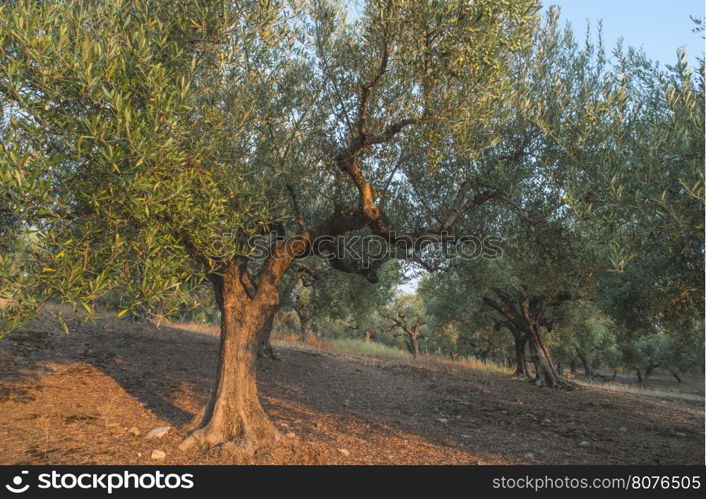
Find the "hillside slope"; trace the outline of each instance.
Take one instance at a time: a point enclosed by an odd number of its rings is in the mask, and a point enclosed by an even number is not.
[[[224,455],[218,451],[181,453],[177,449],[186,425],[208,394],[218,346],[217,338],[207,334],[116,320],[79,326],[68,336],[39,321],[0,342],[0,464],[26,464],[152,464],[151,453],[155,448],[166,452],[165,464],[226,464],[231,463],[288,464],[488,464],[532,463],[573,464],[700,464],[704,463],[703,403],[695,401],[655,399],[632,394],[587,390],[563,392],[533,387],[522,381],[470,370],[457,376],[412,367],[404,363],[291,347],[280,347],[282,362],[260,361],[258,379],[265,408],[284,434],[291,433],[283,446],[248,457]],[[173,428],[162,438],[146,439],[144,433],[162,425]],[[126,431],[136,427],[140,436]]]

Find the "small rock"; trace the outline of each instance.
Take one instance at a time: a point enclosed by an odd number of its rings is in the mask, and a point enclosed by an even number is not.
[[[448,423],[448,419],[444,418],[438,418],[437,421],[438,421],[443,424],[444,424]]]
[[[224,443],[220,446],[220,452],[227,457],[231,457],[236,453],[238,449],[236,444],[233,442],[229,441]]]
[[[350,452],[346,449],[344,448],[341,448],[337,450],[340,451],[338,452],[347,457],[350,456]]]
[[[681,437],[686,437],[687,435],[685,433],[681,432],[675,432],[675,435]]]
[[[135,436],[139,436],[141,433],[139,429],[135,425],[127,430],[127,433]]]
[[[532,452],[528,452],[524,454],[524,458],[528,459],[532,459],[534,458],[534,454]]]
[[[156,460],[162,460],[166,458],[166,454],[165,452],[161,450],[156,449],[152,451],[151,455],[151,459]]]
[[[294,439],[296,438],[296,434],[293,432],[287,432],[285,436],[290,439]]]
[[[589,444],[589,442],[584,440],[579,443],[579,446],[584,447],[588,446]]]
[[[627,428],[623,427],[621,427],[620,430],[622,432],[626,432],[628,431]]]
[[[319,430],[323,428],[323,423],[319,421],[318,420],[315,424],[315,428]]]
[[[150,431],[146,434],[145,438],[149,439],[154,438],[159,438],[163,436],[169,432],[171,428],[171,427],[167,426],[165,427],[159,427],[154,429]]]
[[[466,434],[462,434],[461,437],[464,438],[471,438],[471,435]]]
[[[238,447],[239,452],[240,452],[250,457],[254,456],[256,452],[254,445],[248,442],[249,443],[244,443],[239,446]]]

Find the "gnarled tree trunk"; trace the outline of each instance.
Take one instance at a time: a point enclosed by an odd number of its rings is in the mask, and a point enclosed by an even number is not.
[[[573,389],[577,385],[560,376],[545,344],[541,332],[537,329],[533,328],[528,335],[528,342],[535,370],[535,384],[542,385],[554,388]]]
[[[418,358],[419,352],[419,346],[417,337],[414,335],[408,335],[408,348],[414,359]]]
[[[517,376],[522,376],[528,378],[530,378],[529,368],[525,353],[527,341],[527,338],[523,335],[513,333],[515,347],[516,367],[515,371],[512,375]]]
[[[212,277],[215,295],[221,312],[221,339],[216,382],[205,408],[195,419],[195,429],[179,447],[184,450],[194,446],[211,446],[232,442],[241,447],[249,450],[276,442],[281,436],[270,422],[260,403],[257,391],[255,365],[258,334],[274,313],[277,301],[276,288],[254,299],[248,295],[241,281],[242,276],[238,265],[230,264],[224,270],[223,275]]]
[[[670,371],[669,369],[670,374],[677,380],[677,382],[681,383],[683,382],[681,374],[679,370],[675,369],[671,369]]]
[[[587,357],[580,351],[577,351],[577,354],[582,363],[584,370],[584,376],[590,380],[593,376],[593,372],[591,364]]]
[[[258,339],[257,356],[266,358],[277,361],[281,360],[274,350],[271,344],[271,336],[273,328],[274,319],[277,311],[275,310],[269,317],[260,331],[258,335]]]
[[[530,296],[527,287],[524,286],[519,294],[508,293],[496,288],[494,292],[499,301],[484,296],[483,301],[507,319],[505,322],[495,324],[497,330],[501,325],[507,327],[516,339],[516,352],[517,368],[527,372],[526,365],[522,363],[521,353],[524,358],[524,349],[519,348],[517,339],[522,338],[529,346],[532,362],[535,368],[535,384],[569,389],[577,388],[575,384],[562,377],[553,362],[540,330],[542,326],[548,327],[547,321],[543,321],[543,315],[547,308],[556,306],[572,297],[567,293],[555,293],[551,298],[544,295]]]

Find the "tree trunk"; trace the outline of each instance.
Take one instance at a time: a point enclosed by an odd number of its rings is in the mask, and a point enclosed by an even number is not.
[[[216,382],[203,413],[195,417],[195,429],[180,446],[183,451],[193,446],[213,446],[232,442],[249,453],[255,448],[268,445],[279,440],[281,436],[270,422],[260,403],[257,390],[255,366],[258,334],[274,313],[278,296],[261,296],[256,300],[248,296],[240,279],[241,275],[237,265],[228,265],[221,276],[217,276],[212,279],[217,302],[221,311],[221,328],[220,349]]]
[[[678,381],[676,382],[682,383],[683,381],[680,372],[677,370],[674,369],[669,371],[672,376]]]
[[[366,343],[370,343],[372,339],[373,335],[373,331],[370,329],[366,329],[364,332],[364,342]]]
[[[636,371],[636,373],[639,383],[643,383],[644,381],[644,380],[641,369],[638,368]]]
[[[534,382],[538,385],[543,385],[554,388],[571,389],[577,388],[575,384],[567,380],[559,375],[548,351],[541,334],[538,330],[531,330],[527,336],[533,363],[535,368],[535,377]]]
[[[515,376],[522,376],[530,379],[529,367],[525,353],[527,340],[526,337],[519,335],[514,335],[515,350],[516,360],[516,368],[513,374]]]
[[[589,360],[588,361],[587,357],[580,352],[577,352],[578,356],[582,363],[584,370],[584,374],[587,379],[591,379],[593,376],[593,372],[592,367]]]
[[[308,343],[312,343],[313,339],[314,339],[308,327],[309,325],[309,317],[305,315],[304,311],[296,307],[294,307],[296,313],[299,319],[300,323],[300,335],[298,341]]]
[[[271,336],[273,328],[274,319],[277,311],[275,310],[269,317],[260,331],[258,335],[258,341],[257,356],[266,358],[277,361],[281,360],[274,350],[271,344]]]
[[[300,334],[299,341],[305,343],[310,344],[310,345],[314,344],[316,339],[316,335],[313,328],[309,328],[309,319],[305,319],[300,322]]]
[[[418,341],[416,337],[411,335],[408,335],[408,348],[414,359],[416,359],[419,353],[419,348]]]

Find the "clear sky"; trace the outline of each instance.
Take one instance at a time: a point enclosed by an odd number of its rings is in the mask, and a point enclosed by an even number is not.
[[[603,34],[608,52],[622,35],[626,46],[642,47],[650,58],[658,60],[661,64],[674,64],[676,60],[676,50],[682,46],[687,46],[687,54],[691,62],[704,53],[704,41],[700,35],[692,32],[694,25],[688,16],[704,18],[704,0],[543,0],[543,6],[557,5],[561,7],[561,18],[572,23],[577,39],[581,40],[585,32],[588,19],[594,26],[599,18],[603,20]]]

